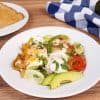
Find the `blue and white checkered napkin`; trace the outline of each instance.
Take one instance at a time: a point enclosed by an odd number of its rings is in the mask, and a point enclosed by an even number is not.
[[[54,17],[60,20],[65,22],[66,23],[70,24],[70,25],[81,29],[91,33],[99,37],[100,37],[100,16],[98,15],[94,12],[95,6],[98,0],[62,0],[59,2],[48,2],[47,5],[46,9],[49,14]]]

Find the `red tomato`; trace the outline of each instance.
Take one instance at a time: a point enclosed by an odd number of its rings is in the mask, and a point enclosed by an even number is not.
[[[84,55],[72,55],[74,56],[70,57],[68,62],[69,66],[69,70],[83,71],[85,69],[86,65],[86,60]]]

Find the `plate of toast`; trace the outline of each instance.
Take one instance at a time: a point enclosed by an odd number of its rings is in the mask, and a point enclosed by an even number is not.
[[[16,4],[5,2],[0,2],[0,37],[3,36],[10,34],[18,30],[24,26],[28,21],[29,17],[29,15],[26,9],[21,6],[20,6]]]

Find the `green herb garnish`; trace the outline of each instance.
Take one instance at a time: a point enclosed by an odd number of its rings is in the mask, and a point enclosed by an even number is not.
[[[33,77],[38,78],[40,77],[36,74],[34,74]]]
[[[56,71],[57,71],[59,67],[59,63],[55,60],[52,62],[56,64]]]
[[[66,70],[67,68],[67,63],[65,59],[63,59],[64,63],[62,64],[61,65],[62,69]]]
[[[42,55],[43,56],[38,56],[39,60],[42,60],[43,62],[44,67],[48,62],[47,58]]]

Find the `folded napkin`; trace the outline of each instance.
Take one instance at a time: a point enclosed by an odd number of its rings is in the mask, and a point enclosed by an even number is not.
[[[60,20],[65,22],[66,23],[70,25],[81,29],[91,33],[99,37],[100,39],[100,16],[98,15],[94,12],[95,7],[96,3],[100,0],[62,0],[59,2],[48,2],[47,5],[46,9],[49,14],[54,17]]]

